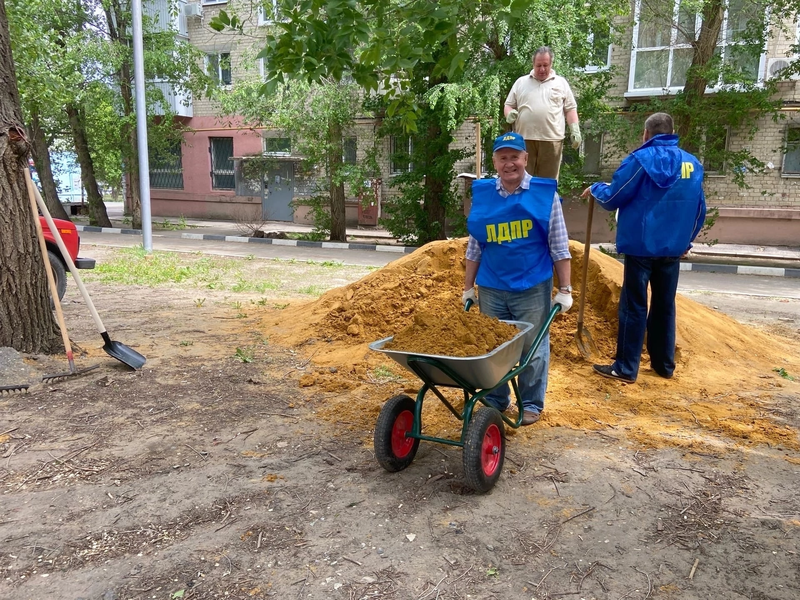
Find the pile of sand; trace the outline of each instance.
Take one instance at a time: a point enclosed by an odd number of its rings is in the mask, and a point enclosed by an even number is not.
[[[581,285],[583,246],[572,241],[572,281],[577,305],[566,315],[559,315],[551,328],[551,367],[547,401],[541,425],[588,429],[624,429],[628,436],[650,445],[708,446],[723,442],[780,444],[800,448],[797,432],[779,416],[796,408],[775,405],[776,392],[798,393],[800,384],[783,379],[773,370],[781,367],[792,373],[800,372],[800,343],[763,333],[685,298],[678,296],[678,345],[675,378],[666,381],[652,372],[645,352],[637,383],[629,386],[592,374],[591,363],[612,363],[617,334],[617,312],[623,269],[618,261],[593,250],[590,258],[584,322],[596,343],[597,353],[587,360],[579,353],[575,340],[578,295]],[[461,309],[466,239],[431,243],[348,286],[328,292],[316,301],[288,308],[267,324],[271,338],[311,355],[317,370],[309,376],[321,390],[338,393],[336,398],[326,398],[324,415],[367,432],[372,428],[383,400],[403,390],[413,395],[419,385],[417,378],[383,355],[367,350],[370,342],[394,335],[412,323],[415,314],[422,312],[444,313]],[[432,400],[426,403],[423,425],[438,433],[458,429],[458,423]],[[519,430],[521,438],[535,435],[536,427]]]
[[[393,336],[392,340],[384,345],[384,348],[418,354],[458,357],[479,357],[489,353],[518,334],[520,330],[516,327],[480,313],[477,309],[467,312],[455,305],[444,312],[421,311],[414,314],[413,322]]]

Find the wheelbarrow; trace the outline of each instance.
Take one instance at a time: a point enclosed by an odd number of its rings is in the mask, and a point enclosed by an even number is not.
[[[522,401],[516,378],[529,364],[561,307],[557,303],[551,310],[525,356],[521,356],[526,341],[534,335],[532,324],[518,321],[503,321],[517,327],[519,331],[513,338],[486,355],[474,357],[452,357],[436,355],[415,354],[384,348],[393,336],[369,344],[370,349],[387,354],[399,364],[415,373],[423,382],[415,400],[406,395],[397,395],[386,401],[379,415],[374,431],[374,451],[379,464],[389,472],[398,472],[409,466],[415,457],[421,440],[461,447],[465,480],[467,485],[478,492],[487,492],[495,485],[501,473],[505,455],[505,426],[520,428],[523,415]],[[463,421],[460,439],[456,440],[422,434],[422,410],[425,399],[429,392],[438,398],[457,419]],[[513,420],[488,404],[484,398],[495,390],[510,381],[518,410],[517,418]],[[459,411],[442,395],[442,387],[462,388],[464,396],[463,410]]]

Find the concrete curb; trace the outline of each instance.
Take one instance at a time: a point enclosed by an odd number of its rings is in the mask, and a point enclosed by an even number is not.
[[[179,236],[183,239],[245,243],[266,244],[286,246],[338,249],[348,249],[407,254],[416,251],[417,247],[396,246],[376,244],[329,242],[320,242],[271,238],[259,238],[210,234],[183,233]],[[705,263],[680,262],[680,271],[687,271],[764,276],[800,278],[800,268],[787,268]],[[105,228],[90,226],[77,225],[78,231],[135,235],[142,235],[142,230],[117,228]]]
[[[680,266],[681,271],[707,272],[733,274],[787,277],[800,278],[800,268],[789,268],[767,267],[740,265],[700,263],[686,263],[682,262]]]
[[[377,244],[329,242],[321,242],[272,238],[260,238],[214,234],[183,233],[179,236],[183,239],[244,243],[267,244],[286,246],[319,248],[364,250],[404,254],[411,253],[419,248],[413,247]],[[107,228],[92,226],[77,225],[76,228],[81,232],[124,234],[135,235],[142,235],[142,231],[135,229]]]

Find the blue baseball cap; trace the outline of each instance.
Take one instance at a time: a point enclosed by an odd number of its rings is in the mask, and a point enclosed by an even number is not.
[[[494,152],[504,148],[508,148],[520,151],[526,151],[526,147],[524,139],[520,134],[513,132],[508,132],[497,137],[494,142],[493,151]]]

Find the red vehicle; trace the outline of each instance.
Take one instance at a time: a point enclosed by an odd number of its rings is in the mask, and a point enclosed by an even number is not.
[[[66,274],[68,268],[64,260],[53,235],[44,217],[40,216],[40,221],[46,242],[48,256],[58,290],[59,299],[63,298],[67,285]],[[80,240],[76,226],[72,222],[59,219],[53,219],[55,225],[73,262],[78,269],[94,269],[96,260],[88,258],[79,258],[78,254],[80,246]]]

